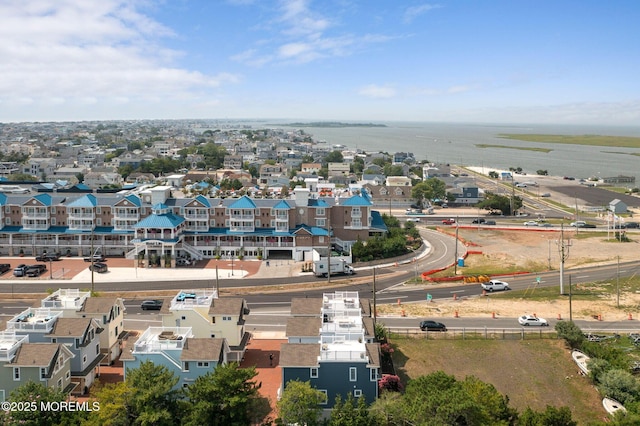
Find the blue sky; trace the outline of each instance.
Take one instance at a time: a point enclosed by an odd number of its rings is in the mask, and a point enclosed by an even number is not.
[[[606,1],[598,0],[466,0],[437,2],[374,0],[4,0],[0,1],[0,122],[186,118],[243,118],[360,121],[412,121],[549,123],[635,125],[640,124],[640,43],[640,2],[633,0]]]

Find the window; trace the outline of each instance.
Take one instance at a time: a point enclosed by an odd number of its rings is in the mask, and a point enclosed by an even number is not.
[[[181,316],[181,320],[186,320],[186,316]]]
[[[53,343],[57,343],[57,338],[52,338],[51,341]]]
[[[327,390],[321,389],[319,389],[317,390],[323,394],[323,400],[319,404],[326,405],[328,401],[328,397]]]
[[[63,384],[62,379],[58,379],[57,384],[57,386],[58,390],[62,390],[63,386],[62,386]]]
[[[46,379],[47,373],[47,368],[43,367],[41,367],[40,370],[40,379],[42,380]]]
[[[70,379],[70,370],[67,370],[66,374],[65,375],[65,379],[68,380]]]
[[[230,321],[232,320],[231,316],[223,316],[223,321]]]
[[[355,367],[350,367],[349,370],[349,381],[353,382],[356,381],[357,381],[357,368]]]
[[[358,398],[362,396],[362,390],[360,389],[354,389],[353,394],[354,397]]]
[[[189,370],[189,362],[184,362],[183,365],[183,370],[184,372],[188,372]]]
[[[199,362],[198,361],[197,366],[203,368],[207,368],[211,365],[210,364],[209,362]]]
[[[316,219],[316,226],[319,227],[325,227],[326,225],[326,220],[324,219]]]
[[[311,368],[310,371],[310,378],[318,378],[319,369],[317,368]]]
[[[212,324],[215,324],[216,322],[216,318],[214,315],[211,320]]]
[[[18,367],[14,367],[13,376],[13,380],[15,381],[19,381],[20,379],[20,368]]]
[[[377,381],[378,377],[378,370],[377,368],[374,368],[370,369],[370,380],[373,381]]]
[[[325,216],[325,208],[317,208],[316,211],[316,215],[319,216]]]

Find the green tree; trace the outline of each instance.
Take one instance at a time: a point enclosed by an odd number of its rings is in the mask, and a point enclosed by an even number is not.
[[[41,383],[37,383],[30,381],[11,391],[7,402],[19,402],[25,404],[29,404],[29,407],[35,407],[33,410],[29,409],[24,409],[12,411],[0,411],[0,423],[8,425],[46,426],[71,425],[79,425],[83,419],[88,416],[88,412],[78,411],[57,410],[53,409],[49,410],[41,410],[41,404],[61,402],[67,400],[68,395],[60,390],[56,390]]]
[[[561,321],[555,324],[555,329],[558,334],[558,337],[564,339],[567,344],[572,348],[579,349],[582,347],[585,338],[580,328],[572,321]]]
[[[544,412],[536,412],[528,407],[524,412],[520,414],[517,424],[519,426],[577,426],[577,422],[572,420],[571,412],[568,407],[562,407],[558,408],[548,405]]]
[[[27,182],[34,182],[38,180],[37,178],[32,175],[24,173],[16,173],[8,176],[8,181],[18,182],[22,181]]]
[[[388,163],[384,165],[383,173],[387,176],[403,176],[404,174],[403,169],[401,165],[393,165]]]
[[[329,162],[337,163],[341,163],[344,161],[344,157],[340,151],[331,151],[325,158],[325,163],[331,163]]]
[[[501,211],[505,215],[512,215],[511,205],[513,202],[513,211],[516,211],[523,206],[522,198],[517,196],[513,197],[509,197],[500,195],[490,192],[486,192],[484,200],[477,204],[478,208],[489,210],[497,210]]]
[[[257,399],[259,386],[253,379],[258,375],[254,367],[240,369],[238,363],[230,363],[225,365],[219,365],[215,370],[197,378],[195,382],[188,387],[185,392],[186,398],[184,405],[186,414],[183,425],[218,425],[222,426],[251,424],[251,410],[253,401]]]
[[[369,412],[365,398],[359,398],[355,402],[353,395],[349,393],[346,400],[343,402],[339,394],[337,397],[329,420],[329,426],[374,426],[376,423],[374,418]]]
[[[123,426],[130,424],[129,411],[127,404],[131,391],[126,382],[121,382],[113,384],[95,384],[92,393],[95,398],[100,405],[100,410],[91,413],[86,422],[82,426],[100,426],[104,425]]]
[[[138,368],[126,370],[126,382],[131,391],[128,396],[127,407],[133,425],[156,425],[161,426],[179,424],[177,405],[178,392],[174,388],[179,379],[169,370],[165,366],[157,365],[150,361],[143,361]]]
[[[314,426],[320,424],[320,420],[321,408],[319,404],[325,400],[325,394],[310,386],[310,382],[301,382],[296,380],[287,382],[281,398],[277,403],[279,418],[284,424],[296,424],[310,426]]]
[[[600,384],[598,388],[601,394],[608,396],[622,403],[623,405],[640,399],[640,385],[636,378],[628,371],[616,369],[611,369],[600,375]]]
[[[446,196],[446,184],[440,179],[432,177],[412,187],[411,196],[418,205],[422,206],[426,204],[425,201],[430,201],[436,199],[444,199]]]

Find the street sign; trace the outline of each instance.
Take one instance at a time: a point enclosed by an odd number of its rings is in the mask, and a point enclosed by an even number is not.
[[[432,300],[432,295],[428,293],[427,292],[426,298],[427,302],[431,302]]]

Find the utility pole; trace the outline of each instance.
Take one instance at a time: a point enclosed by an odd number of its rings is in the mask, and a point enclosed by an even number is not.
[[[373,316],[374,326],[376,323],[377,319],[377,315],[376,294],[376,269],[377,268],[373,267],[373,292],[372,296],[373,300]]]
[[[572,299],[571,282],[571,275],[569,275],[569,320],[572,321]]]
[[[458,217],[456,217],[456,224],[455,245],[455,249],[454,254],[455,252],[454,267],[454,276],[457,276],[458,255],[458,240],[459,224]]]
[[[617,308],[621,307],[620,306],[620,296],[619,277],[620,273],[619,268],[620,258],[618,255],[617,260],[617,278],[616,282],[617,300]]]
[[[564,293],[564,264],[566,260],[569,256],[569,250],[571,246],[571,240],[564,241],[564,231],[563,224],[561,224],[561,237],[559,241],[557,241],[560,258],[560,294],[563,295]]]

